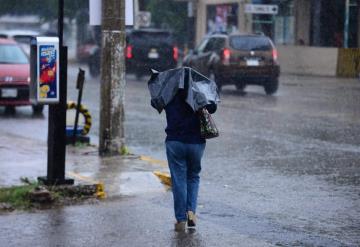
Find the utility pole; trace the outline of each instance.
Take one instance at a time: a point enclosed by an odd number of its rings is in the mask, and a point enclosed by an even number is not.
[[[101,79],[100,122],[100,130],[99,151],[100,155],[116,155],[120,154],[125,145],[124,128],[124,119],[125,75],[125,60],[124,56],[125,44],[125,0],[102,0],[102,44]]]

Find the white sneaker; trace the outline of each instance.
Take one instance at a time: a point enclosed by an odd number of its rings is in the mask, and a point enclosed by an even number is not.
[[[188,221],[187,219],[188,228],[189,227],[195,227],[196,225],[196,216],[192,211],[188,211],[187,214]]]

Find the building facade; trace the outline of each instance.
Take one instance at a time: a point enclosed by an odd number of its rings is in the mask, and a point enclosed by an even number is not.
[[[231,32],[236,31],[250,33],[263,33],[272,38],[275,44],[316,46],[325,47],[359,47],[360,39],[360,13],[359,8],[360,4],[360,0],[197,0],[196,5],[196,44],[207,34],[215,32]],[[260,4],[265,5],[276,6],[276,11],[265,13],[257,13],[249,10],[249,5],[256,5]]]

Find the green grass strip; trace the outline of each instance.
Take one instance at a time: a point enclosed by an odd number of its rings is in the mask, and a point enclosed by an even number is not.
[[[30,184],[32,185],[16,186],[15,186],[7,188],[0,188],[0,203],[8,203],[15,208],[19,208],[24,209],[31,207],[31,203],[28,197],[28,193],[32,190],[38,185],[36,184]]]

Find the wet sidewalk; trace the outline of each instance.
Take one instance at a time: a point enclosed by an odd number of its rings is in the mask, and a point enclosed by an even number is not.
[[[160,179],[153,173],[159,171],[166,173],[169,171],[162,163],[158,163],[145,161],[146,157],[132,154],[133,155],[106,157],[100,157],[98,154],[98,150],[96,146],[82,147],[67,146],[67,164],[69,164],[66,174],[70,177],[74,178],[77,183],[85,183],[87,182],[100,183],[104,184],[106,193],[108,198],[123,196],[128,196],[158,192],[163,192],[169,189],[168,187],[161,183]]]
[[[161,192],[169,189],[162,184],[158,177],[153,173],[156,171],[168,172],[168,168],[163,162],[154,160],[148,157],[137,155],[133,155],[109,157],[99,157],[97,146],[78,146],[68,145],[66,156],[66,176],[75,179],[75,184],[100,183],[104,184],[106,194],[108,198],[133,195],[154,192]],[[1,133],[0,148],[1,165],[0,168],[0,187],[7,187],[22,184],[20,178],[25,177],[32,181],[36,180],[40,176],[46,176],[47,168],[47,145],[42,141],[6,133]]]
[[[240,234],[231,225],[227,226],[218,224],[208,217],[199,215],[199,222],[196,230],[190,230],[177,234],[173,229],[174,219],[172,205],[172,196],[168,187],[162,184],[158,177],[154,175],[154,171],[168,171],[165,162],[148,157],[134,155],[102,158],[98,156],[98,149],[94,146],[79,147],[67,146],[66,175],[75,179],[75,183],[93,183],[102,182],[105,186],[106,198],[94,204],[82,204],[51,209],[28,212],[24,211],[17,211],[0,215],[0,240],[1,246],[62,246],[66,247],[99,246],[195,246],[240,246],[271,246],[268,242],[244,234]],[[6,133],[0,131],[2,137],[0,141],[0,155],[1,159],[0,174],[0,187],[4,187],[21,184],[20,177],[26,177],[33,180],[46,174],[47,145],[41,141]]]

